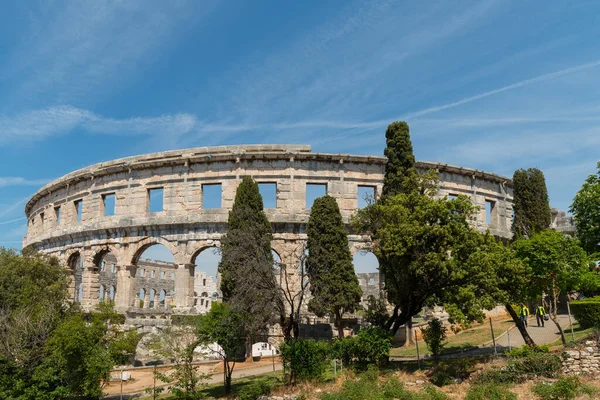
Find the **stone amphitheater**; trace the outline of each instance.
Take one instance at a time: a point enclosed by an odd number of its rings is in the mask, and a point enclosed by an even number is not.
[[[245,145],[194,148],[129,157],[93,165],[70,173],[45,185],[30,198],[25,208],[29,228],[22,244],[57,257],[67,266],[71,276],[70,294],[86,309],[91,309],[101,301],[111,298],[118,310],[133,318],[145,315],[180,314],[202,312],[197,299],[198,279],[206,281],[205,277],[194,276],[196,258],[203,249],[220,246],[221,237],[227,230],[228,210],[232,207],[237,186],[243,176],[250,176],[260,184],[272,185],[274,207],[264,209],[274,229],[272,247],[281,260],[281,266],[293,274],[303,253],[310,208],[307,193],[317,189],[336,198],[345,222],[358,209],[361,194],[368,193],[376,197],[381,193],[386,157],[315,153],[306,145]],[[471,222],[477,229],[507,238],[511,236],[512,202],[512,183],[510,179],[489,172],[432,162],[417,162],[419,170],[433,169],[440,174],[440,196],[468,195],[480,211]],[[149,266],[140,257],[145,250],[156,243],[166,246],[174,256],[174,264]],[[369,248],[369,237],[348,235],[352,254]],[[202,194],[209,191],[221,191],[220,203],[209,209]],[[216,300],[216,283],[211,281],[205,293],[207,302]]]

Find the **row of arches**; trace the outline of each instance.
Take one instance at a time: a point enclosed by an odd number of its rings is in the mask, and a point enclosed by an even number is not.
[[[118,294],[129,296],[124,307],[147,308],[157,308],[171,306],[186,306],[208,311],[212,302],[220,299],[218,267],[221,257],[217,247],[206,247],[196,252],[192,257],[193,264],[189,267],[191,283],[187,289],[191,298],[182,304],[175,304],[176,292],[182,288],[176,281],[176,276],[186,275],[175,261],[175,256],[168,247],[160,243],[155,242],[142,245],[136,253],[131,268],[131,279],[126,287],[120,287],[125,281],[117,275],[125,274],[124,270],[130,267],[121,265],[116,256],[110,248],[104,248],[91,257],[91,263],[85,263],[82,253],[76,251],[69,256],[67,263],[71,279],[69,289],[73,299],[79,302],[87,300],[89,304],[106,301],[116,301]],[[355,273],[378,273],[378,264],[376,257],[369,251],[357,251],[354,255]],[[274,249],[272,253],[276,270],[280,270],[284,263],[279,253]],[[375,280],[371,277],[365,285],[373,285]],[[284,274],[279,273],[280,284]],[[129,293],[120,293],[121,290]]]

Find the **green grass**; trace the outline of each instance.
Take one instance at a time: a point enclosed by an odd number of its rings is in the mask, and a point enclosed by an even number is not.
[[[589,328],[583,329],[578,322],[575,321],[573,324],[573,334],[572,336],[571,329],[572,328],[568,327],[563,329],[567,343],[573,342],[573,336],[575,337],[575,343],[580,341],[585,340],[595,332],[595,328]],[[561,346],[563,341],[559,338],[549,346]]]
[[[458,353],[474,349],[483,344],[492,340],[489,322],[485,322],[467,330],[462,331],[455,335],[450,335],[447,340],[446,344],[441,354],[449,354]],[[512,320],[506,319],[501,320],[493,320],[494,333],[497,338],[514,324]],[[390,353],[390,356],[417,356],[416,345],[409,345],[411,346],[393,348]],[[422,356],[428,352],[425,342],[419,339],[419,353]]]

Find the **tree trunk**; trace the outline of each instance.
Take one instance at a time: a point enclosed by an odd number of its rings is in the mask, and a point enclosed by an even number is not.
[[[415,344],[414,337],[414,333],[412,327],[412,317],[407,320],[408,321],[404,324],[405,328],[405,341],[403,347],[407,347]]]
[[[527,331],[524,325],[519,317],[515,311],[512,307],[512,305],[507,303],[505,306],[506,309],[513,320],[525,342],[529,347],[533,348],[536,346],[535,343]]]
[[[553,294],[553,312],[551,315],[553,321],[559,331],[561,339],[563,346],[566,346],[567,342],[562,328],[559,323],[557,317],[557,304],[558,290],[555,283],[554,277],[552,282],[553,284],[552,290]]]
[[[343,326],[342,322],[343,318],[343,314],[339,311],[337,311],[335,315],[337,328],[338,330],[338,338],[343,340],[344,336]]]

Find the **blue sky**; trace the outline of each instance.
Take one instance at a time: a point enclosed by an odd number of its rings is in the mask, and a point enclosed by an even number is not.
[[[391,2],[169,1],[93,1],[3,2],[0,17],[0,246],[19,247],[26,228],[23,210],[26,199],[44,183],[88,164],[141,153],[188,147],[242,143],[300,143],[312,145],[314,151],[383,155],[385,126],[396,119],[405,119],[410,125],[416,158],[482,169],[510,176],[517,168],[537,167],[545,171],[552,205],[565,210],[586,176],[594,171],[600,152],[600,4],[593,1],[561,2],[472,1]]]

